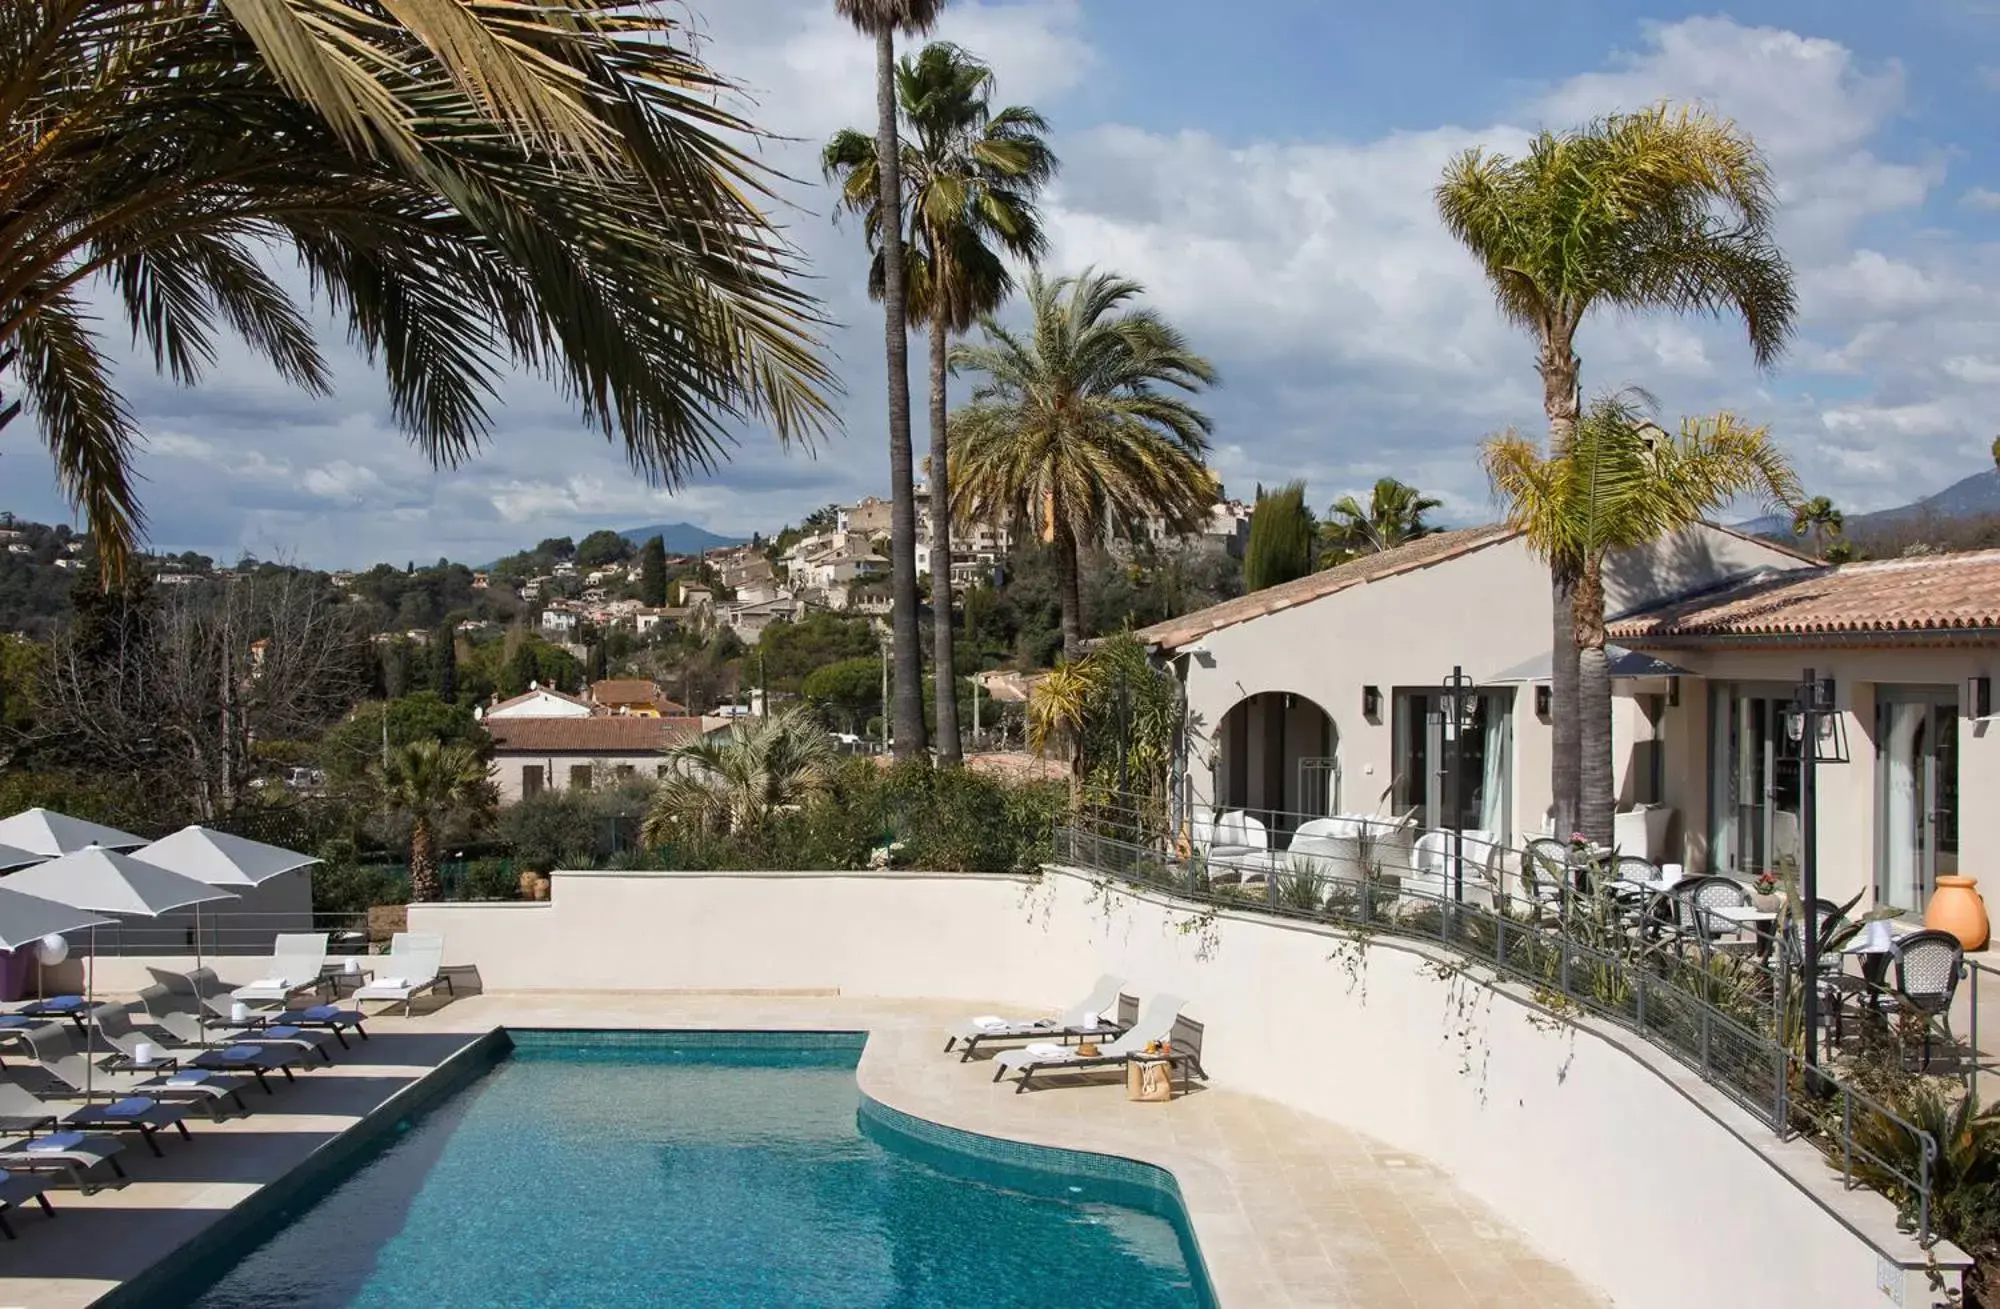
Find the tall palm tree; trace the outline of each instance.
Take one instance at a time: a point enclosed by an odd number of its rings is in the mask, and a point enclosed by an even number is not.
[[[1605,652],[1604,560],[1609,553],[1643,547],[1690,526],[1745,495],[1758,495],[1774,506],[1791,507],[1798,499],[1798,483],[1787,458],[1770,438],[1768,428],[1744,426],[1728,413],[1683,421],[1679,434],[1668,433],[1648,420],[1638,393],[1626,392],[1598,398],[1573,428],[1565,452],[1544,454],[1537,444],[1510,433],[1486,441],[1481,456],[1491,482],[1506,504],[1508,524],[1524,532],[1531,547],[1554,568],[1574,579],[1573,638],[1579,650],[1580,807],[1575,830],[1603,844],[1611,840],[1613,807],[1611,697]]]
[[[1359,555],[1380,552],[1433,533],[1434,529],[1424,520],[1427,513],[1442,506],[1442,500],[1424,495],[1416,488],[1389,476],[1376,481],[1365,506],[1349,493],[1333,502],[1322,530],[1329,551],[1321,566],[1331,566]]]
[[[1014,105],[994,112],[989,102],[994,79],[989,67],[958,47],[940,41],[901,61],[897,91],[908,139],[902,147],[906,235],[904,243],[909,318],[929,327],[931,588],[934,622],[935,706],[939,755],[949,761],[960,759],[952,613],[947,364],[950,339],[1004,302],[1015,287],[1005,255],[1035,261],[1047,246],[1034,199],[1058,165],[1046,142],[1047,122],[1032,109]],[[840,180],[843,206],[864,215],[877,254],[870,272],[870,294],[881,297],[884,278],[879,238],[879,184],[874,137],[849,129],[836,134],[822,158],[828,176]]]
[[[668,755],[670,766],[642,825],[642,839],[651,846],[663,845],[680,832],[730,832],[752,826],[775,811],[807,803],[828,793],[840,758],[833,740],[809,710],[795,706],[765,717],[737,721],[724,738],[705,737],[676,748]]]
[[[1640,112],[1608,116],[1573,131],[1540,133],[1520,159],[1473,149],[1453,160],[1434,192],[1445,227],[1481,261],[1504,315],[1535,335],[1552,456],[1567,452],[1582,408],[1575,333],[1593,307],[1736,314],[1744,320],[1757,366],[1772,367],[1794,328],[1796,299],[1790,267],[1772,239],[1775,196],[1764,157],[1746,132],[1702,111],[1661,105]],[[1579,800],[1578,652],[1573,640],[1574,580],[1558,565],[1552,572],[1552,789],[1558,824],[1575,825]]]
[[[875,235],[881,274],[881,299],[884,305],[892,515],[890,557],[891,569],[894,693],[893,708],[895,752],[900,759],[924,754],[926,747],[919,622],[920,599],[916,573],[914,472],[908,379],[908,313],[905,250],[901,224],[881,224]],[[877,152],[877,204],[879,213],[900,215],[903,211],[896,91],[895,34],[921,33],[933,26],[946,0],[834,0],[835,11],[876,41]]]
[[[411,818],[410,861],[412,898],[422,902],[441,898],[435,847],[436,830],[442,824],[461,819],[485,817],[495,806],[496,796],[485,759],[471,746],[428,739],[411,742],[390,753],[375,772],[380,803],[387,813]]]
[[[1826,557],[1830,546],[1842,536],[1844,529],[1844,515],[1827,496],[1819,495],[1801,503],[1793,509],[1791,524],[1793,535],[1802,539],[1809,538],[1814,555]]]
[[[161,371],[196,384],[217,359],[217,332],[231,330],[296,386],[326,395],[332,380],[312,330],[312,313],[330,311],[385,374],[394,419],[440,465],[463,461],[487,438],[496,380],[517,366],[553,380],[646,476],[670,481],[720,459],[732,419],[766,419],[784,437],[813,434],[831,421],[813,302],[788,279],[797,262],[759,207],[768,171],[735,141],[756,129],[715,104],[729,84],[697,58],[686,32],[663,12],[605,0],[552,0],[547,5],[357,5],[344,0],[70,0],[12,7],[0,30],[0,366],[12,365],[16,400],[36,420],[67,496],[87,514],[105,568],[118,573],[144,525],[130,462],[141,437],[91,321],[98,293],[121,310]],[[272,252],[300,262],[312,308],[267,271]]]
[[[1031,272],[1026,290],[1033,328],[1025,341],[989,317],[981,318],[984,343],[954,347],[951,366],[984,374],[969,402],[952,417],[951,507],[960,521],[1031,523],[1042,540],[1055,546],[1065,658],[1081,657],[1083,636],[1078,570],[1081,549],[1119,527],[1157,518],[1183,533],[1200,527],[1220,490],[1204,461],[1211,422],[1185,397],[1216,382],[1215,368],[1189,348],[1182,334],[1152,310],[1128,307],[1144,288],[1115,274],[1088,271],[1053,281]]]

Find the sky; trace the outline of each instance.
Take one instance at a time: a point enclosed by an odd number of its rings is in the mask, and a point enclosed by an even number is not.
[[[1531,341],[1499,316],[1475,263],[1437,224],[1430,191],[1447,159],[1471,146],[1516,152],[1532,133],[1667,99],[1698,103],[1738,121],[1766,150],[1782,204],[1777,234],[1797,273],[1798,339],[1774,371],[1754,369],[1740,323],[1595,311],[1577,338],[1586,391],[1641,384],[1671,417],[1725,409],[1772,428],[1811,491],[1854,511],[1900,503],[1985,468],[2000,423],[2000,114],[2000,3],[1990,0],[1776,0],[1717,11],[1613,0],[1403,0],[1388,6],[1281,0],[1218,6],[1181,0],[953,0],[938,31],[994,66],[1000,103],[1030,103],[1051,119],[1063,171],[1044,199],[1053,275],[1095,266],[1132,276],[1222,374],[1203,402],[1216,423],[1212,461],[1232,496],[1301,476],[1316,507],[1392,474],[1443,498],[1449,522],[1487,521],[1497,512],[1475,462],[1479,440],[1504,427],[1543,428]],[[292,391],[238,347],[195,389],[178,388],[128,352],[118,376],[148,437],[138,463],[155,546],[351,567],[382,561],[487,560],[549,536],[683,520],[731,535],[773,531],[821,504],[887,492],[887,445],[879,309],[866,301],[860,226],[836,219],[815,162],[818,144],[838,128],[873,126],[872,45],[837,21],[827,0],[688,0],[707,60],[743,85],[747,113],[778,136],[763,156],[790,177],[778,214],[830,316],[844,430],[808,453],[747,429],[725,468],[678,489],[649,486],[559,398],[531,378],[505,382],[490,444],[462,468],[438,472],[395,431],[376,375],[332,326],[323,333],[338,385],[330,399]],[[72,521],[31,420],[0,435],[0,506],[41,521]],[[923,342],[914,337],[912,389],[923,447]]]

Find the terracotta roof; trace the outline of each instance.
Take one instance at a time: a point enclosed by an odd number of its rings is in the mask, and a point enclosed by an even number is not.
[[[1766,577],[1629,616],[1609,625],[1609,638],[1626,644],[1697,643],[1703,638],[1839,638],[2000,633],[2000,549],[1845,564]]]
[[[592,684],[590,690],[591,698],[599,705],[610,707],[631,706],[645,706],[659,708],[662,712],[679,711],[682,707],[669,700],[656,684],[647,679],[628,678],[624,679],[604,679]]]
[[[1496,525],[1435,533],[1395,548],[1366,556],[1139,630],[1136,634],[1143,641],[1169,649],[1187,645],[1212,632],[1331,595],[1347,588],[1431,566],[1515,537],[1515,530]]]
[[[488,723],[496,751],[561,754],[637,754],[668,750],[700,735],[699,720],[683,717],[596,716],[585,718],[505,719]]]

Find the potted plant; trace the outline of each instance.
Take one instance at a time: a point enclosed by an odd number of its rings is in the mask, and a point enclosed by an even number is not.
[[[1765,871],[1757,875],[1752,882],[1753,904],[1759,911],[1774,912],[1779,908],[1780,894],[1779,880],[1775,872]]]

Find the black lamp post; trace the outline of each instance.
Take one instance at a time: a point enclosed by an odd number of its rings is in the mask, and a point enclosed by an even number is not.
[[[1477,707],[1472,680],[1462,672],[1462,666],[1455,665],[1446,683],[1442,701],[1443,733],[1446,759],[1439,761],[1451,840],[1452,899],[1459,904],[1463,902],[1462,816],[1459,803],[1463,753],[1462,733],[1469,728]]]
[[[1796,689],[1795,704],[1800,724],[1800,883],[1802,960],[1802,1013],[1807,1089],[1817,1089],[1819,996],[1818,989],[1820,938],[1817,910],[1816,765],[1819,757],[1822,720],[1831,720],[1835,712],[1833,679],[1816,677],[1816,669],[1806,668]]]

